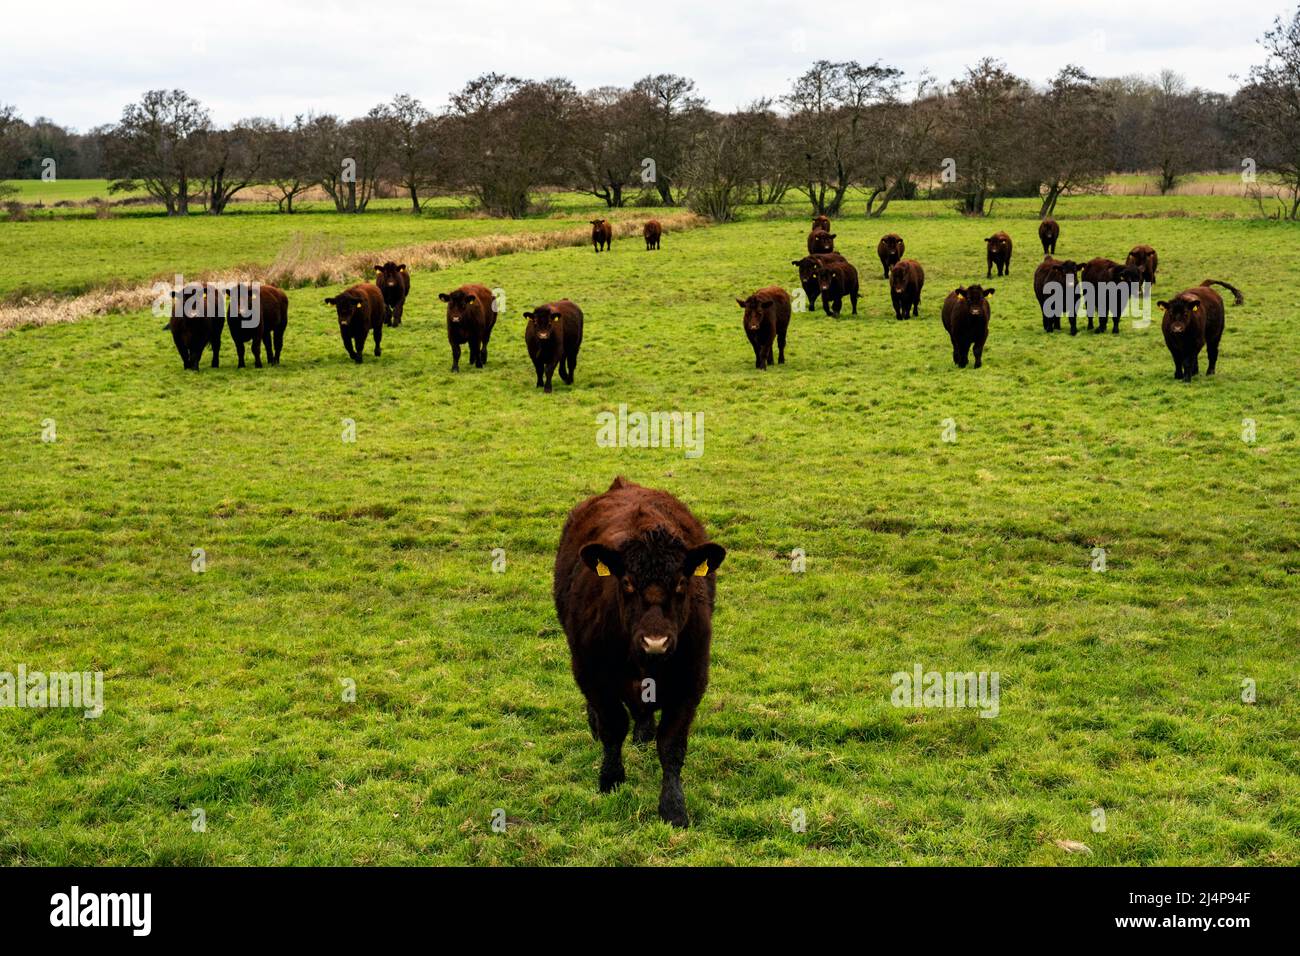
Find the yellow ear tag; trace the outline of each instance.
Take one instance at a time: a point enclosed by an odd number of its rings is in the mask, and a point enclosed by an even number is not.
[[[596,572],[598,576],[610,576],[610,570],[603,562],[598,560],[596,564]]]
[[[957,294],[957,298],[960,302],[965,300],[965,296],[961,294]]]
[[[697,566],[693,573],[696,576],[706,576],[708,573],[708,565],[706,561]]]

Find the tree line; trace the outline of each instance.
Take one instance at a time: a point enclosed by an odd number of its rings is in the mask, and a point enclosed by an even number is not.
[[[1278,20],[1260,41],[1264,58],[1232,96],[1201,90],[1168,69],[1153,77],[1097,78],[1071,65],[1037,86],[989,58],[944,85],[879,63],[816,61],[782,93],[729,113],[712,110],[690,78],[669,74],[646,76],[630,86],[579,91],[568,79],[528,80],[489,72],[469,82],[437,113],[406,93],[349,120],[332,114],[302,114],[289,121],[252,118],[218,128],[202,104],[182,90],[153,90],[125,108],[119,121],[80,135],[44,117],[25,123],[11,107],[0,106],[0,178],[39,177],[51,159],[61,178],[108,178],[114,191],[143,189],[174,215],[196,207],[220,215],[237,194],[254,186],[267,188],[286,214],[305,191],[320,187],[341,212],[362,213],[379,193],[404,196],[414,213],[434,194],[463,193],[491,216],[523,217],[547,186],[587,192],[614,208],[629,205],[684,205],[720,221],[733,218],[740,203],[770,204],[798,194],[814,213],[840,214],[854,191],[865,193],[865,214],[879,217],[895,199],[912,197],[922,186],[972,215],[984,215],[999,196],[1038,196],[1045,217],[1064,193],[1100,191],[1107,173],[1151,171],[1162,194],[1199,169],[1240,169],[1281,184],[1287,219],[1300,215],[1300,14]]]

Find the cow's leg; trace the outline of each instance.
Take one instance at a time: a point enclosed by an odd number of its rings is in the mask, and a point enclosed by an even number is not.
[[[274,330],[274,345],[275,349],[274,360],[274,364],[278,366],[280,363],[280,358],[282,349],[283,339],[285,331],[285,324],[281,324]]]
[[[453,357],[453,361],[451,369],[452,372],[458,372],[459,368],[459,363],[461,352],[461,348],[460,344],[456,342],[452,342],[451,345]]]
[[[692,702],[664,708],[656,736],[657,750],[663,773],[659,805],[660,818],[674,826],[689,827],[689,822],[681,779],[681,775],[687,750],[689,732],[695,713],[696,704]]]
[[[393,323],[395,327],[401,325],[404,308],[404,303],[400,303],[394,307],[394,319]]]
[[[855,290],[848,293],[851,301],[851,313],[856,316],[857,310],[858,292]]]
[[[341,337],[344,345],[350,358],[356,361],[356,356],[351,337],[346,329],[340,328]]]
[[[218,368],[220,363],[219,361],[221,341],[221,334],[219,330],[216,334],[211,337],[210,342],[212,353],[211,367]],[[203,347],[200,345],[200,354]]]
[[[784,364],[785,359],[784,356],[788,327],[778,330],[777,338],[779,353],[779,364]]]
[[[541,388],[544,386],[544,382],[543,378],[544,374],[544,367],[542,362],[538,359],[534,359],[533,362],[536,374],[536,387]]]
[[[983,340],[977,340],[974,344],[973,348],[974,356],[974,362],[973,367],[977,369],[981,367],[982,363],[982,354],[984,342]]]
[[[374,350],[374,355],[377,357],[381,355],[382,324],[377,323],[373,328]]]
[[[764,370],[764,348],[761,342],[753,341],[751,343],[755,356],[755,368],[759,370]]]
[[[478,342],[472,335],[468,342],[469,358],[471,367],[477,368],[479,365]]]
[[[552,381],[555,368],[557,361],[551,361],[546,364],[545,372],[544,393],[549,394],[552,392]]]
[[[242,369],[246,367],[245,356],[245,345],[243,341],[237,338],[233,341],[235,341],[238,362],[237,367]]]
[[[1215,341],[1211,341],[1207,339],[1207,365],[1206,376],[1214,375],[1217,362],[1219,342]]]
[[[257,333],[251,338],[251,345],[255,360],[255,368],[262,368],[261,353],[261,332],[259,328]]]
[[[918,293],[913,300],[912,311],[912,316],[919,318],[919,312],[920,294]]]
[[[355,362],[359,364],[363,363],[366,334],[363,330],[361,333],[353,336],[353,357]]]
[[[616,696],[594,700],[590,705],[595,711],[595,730],[599,735],[603,750],[602,766],[599,773],[598,784],[601,793],[608,793],[625,780],[622,756],[622,748],[628,729],[628,714],[621,701]]]

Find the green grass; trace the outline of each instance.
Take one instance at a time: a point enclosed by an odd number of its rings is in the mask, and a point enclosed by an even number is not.
[[[50,181],[39,179],[18,179],[14,180],[0,180],[0,186],[16,187],[17,192],[8,197],[11,201],[51,204],[61,202],[84,202],[95,198],[111,201],[147,195],[143,190],[129,192],[109,193],[110,180],[104,179],[57,179]]]
[[[837,221],[838,246],[861,267],[866,295],[856,318],[795,315],[786,366],[755,372],[733,298],[773,281],[790,286],[806,223],[761,220],[668,236],[658,255],[623,240],[608,257],[578,247],[481,261],[434,276],[417,273],[406,320],[360,368],[348,363],[320,289],[293,290],[282,367],[236,370],[228,338],[221,368],[185,373],[157,319],[141,312],[1,336],[0,669],[104,670],[107,712],[97,721],[62,711],[0,710],[0,861],[11,863],[582,864],[1300,864],[1297,637],[1299,357],[1293,341],[1296,227],[1250,220],[1063,218],[1061,255],[1119,255],[1141,240],[1160,250],[1162,294],[1213,276],[1241,286],[1248,304],[1229,311],[1218,376],[1177,384],[1157,328],[1074,338],[1043,335],[1028,281],[1037,256],[1032,219],[971,221],[917,207],[880,222]],[[658,762],[629,744],[627,783],[612,796],[595,792],[599,749],[590,739],[550,596],[551,560],[566,510],[620,474],[679,494],[730,552],[719,574],[712,681],[695,726],[684,776],[693,829],[674,832],[657,820]],[[984,277],[981,237],[1005,225],[1019,244],[1012,275],[999,281],[984,369],[955,370],[936,314],[942,291]],[[518,312],[563,294],[585,307],[588,327],[574,387],[535,391]],[[435,292],[472,279],[507,291],[487,369],[453,374]],[[919,663],[933,670],[998,670],[1001,714],[892,708],[890,675]],[[705,412],[705,454],[596,446],[596,413],[620,405]],[[871,250],[885,228],[899,230],[928,272],[921,320],[894,322]],[[1083,215],[1134,212],[1130,200],[1080,200]],[[1066,855],[1055,839],[1084,841],[1093,856]],[[807,573],[790,573],[791,549],[807,551]],[[1108,571],[1091,571],[1092,548],[1106,548]],[[1107,831],[1091,832],[1092,808],[1106,808]],[[512,821],[504,835],[488,825],[497,807]],[[191,572],[193,548],[206,549],[207,573]],[[1242,679],[1256,681],[1258,702],[1241,702]],[[192,809],[205,809],[207,832],[191,832]],[[41,442],[42,420],[55,419],[58,441]],[[343,418],[356,420],[356,443],[341,442]],[[341,701],[341,680],[356,681],[356,703]],[[1243,418],[1256,420],[1257,441],[1241,441]],[[788,825],[796,807],[807,813],[806,834]],[[506,550],[506,572],[491,572],[496,547]],[[958,441],[940,441],[951,417]]]

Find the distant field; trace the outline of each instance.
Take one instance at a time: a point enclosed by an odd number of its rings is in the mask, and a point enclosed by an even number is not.
[[[341,252],[379,250],[401,245],[465,237],[569,229],[599,215],[617,220],[656,214],[653,210],[628,207],[611,211],[593,197],[575,193],[548,194],[546,214],[521,220],[495,220],[469,215],[463,197],[437,197],[423,216],[411,216],[400,200],[383,200],[364,215],[347,215],[321,209],[287,216],[266,205],[239,205],[223,216],[166,217],[155,207],[124,207],[110,219],[100,220],[88,215],[46,217],[38,213],[29,222],[0,222],[0,303],[26,296],[71,295],[102,287],[118,287],[174,275],[268,263],[302,245]],[[1184,216],[1253,218],[1259,215],[1252,202],[1230,196],[1130,197],[1119,203],[1102,195],[1063,198],[1056,212],[1057,219]],[[949,202],[919,201],[892,203],[879,223],[882,232],[896,222],[934,218],[955,222],[962,221]],[[747,220],[810,218],[807,202],[793,192],[778,206],[750,206],[741,212]],[[1040,203],[1030,199],[1000,199],[992,203],[990,221],[1036,219]],[[851,195],[844,214],[861,219],[865,203],[858,195]]]
[[[18,193],[8,198],[22,202],[51,204],[62,201],[78,202],[98,198],[108,201],[114,201],[132,196],[147,195],[143,192],[109,194],[109,180],[99,180],[57,179],[49,182],[38,179],[24,179],[3,181],[8,186],[17,187]]]
[[[0,864],[786,864],[1300,865],[1300,396],[1294,306],[1300,226],[1249,219],[1240,199],[1089,197],[1062,203],[1061,255],[1121,257],[1137,241],[1160,249],[1160,296],[1211,276],[1240,285],[1247,305],[1229,310],[1218,376],[1177,384],[1157,326],[1103,336],[1044,335],[1029,284],[1038,249],[1031,200],[999,201],[990,220],[963,220],[942,204],[897,204],[882,221],[840,217],[837,246],[860,266],[865,294],[857,317],[794,316],[786,365],[757,373],[734,299],[771,282],[791,287],[807,227],[799,208],[667,237],[659,254],[622,240],[608,256],[577,247],[505,256],[415,276],[408,318],[361,367],[347,361],[321,288],[293,289],[282,367],[237,370],[228,337],[219,368],[184,373],[168,336],[147,311],[0,336],[0,440],[7,478],[0,488],[0,669],[104,670],[106,711],[97,721],[63,710],[0,710]],[[674,832],[656,818],[658,767],[652,752],[628,746],[628,783],[609,797],[596,793],[599,748],[590,738],[549,593],[554,548],[567,510],[619,474],[678,493],[730,552],[719,574],[713,670],[685,767],[691,830]],[[446,230],[548,229],[547,220],[506,223],[375,214],[0,223],[0,289],[51,290],[273,256],[296,230],[325,232],[361,249]],[[982,370],[955,370],[937,312],[944,292],[985,277],[982,237],[1003,227],[1018,243],[1010,277],[994,280],[993,327]],[[588,324],[575,387],[539,394],[523,348],[521,310],[565,294],[585,308]],[[506,290],[486,369],[453,374],[436,292],[470,280]],[[620,406],[705,413],[705,451],[597,447],[596,414]],[[1000,713],[891,707],[891,674],[924,669],[1000,672]],[[928,273],[920,320],[895,322],[873,253],[877,237],[897,229]],[[794,548],[807,552],[807,573],[790,572]],[[1084,842],[1092,855],[1068,854],[1056,840]],[[206,573],[191,571],[194,548],[205,550]]]

